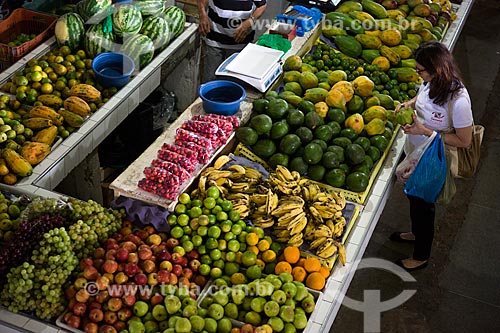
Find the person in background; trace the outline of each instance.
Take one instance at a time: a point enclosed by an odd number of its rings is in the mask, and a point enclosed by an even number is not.
[[[253,41],[255,33],[255,22],[264,12],[267,6],[266,0],[197,0],[199,13],[199,34],[204,37],[205,45],[205,51],[203,59],[202,82],[210,81],[215,79],[215,72],[219,65],[228,57],[234,53],[240,51],[249,43]]]
[[[445,144],[457,147],[467,147],[471,145],[473,118],[470,97],[464,85],[451,53],[443,44],[434,41],[421,44],[415,51],[414,55],[417,65],[416,70],[424,82],[420,87],[417,95],[409,101],[398,105],[395,109],[397,113],[401,107],[412,107],[417,111],[413,116],[414,124],[402,126],[403,131],[407,136],[405,147],[405,154],[409,154],[424,141],[426,136],[431,136],[435,130],[440,133]],[[408,271],[426,267],[430,256],[434,234],[435,204],[426,202],[419,198],[408,195],[410,206],[411,232],[395,232],[389,238],[394,241],[414,243],[414,250],[412,258],[407,258],[395,262]],[[451,120],[448,116],[448,108],[450,108]]]

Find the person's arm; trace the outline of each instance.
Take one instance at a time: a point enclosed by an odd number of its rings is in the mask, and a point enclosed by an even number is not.
[[[459,148],[466,148],[470,146],[472,139],[472,126],[467,126],[469,127],[461,128],[457,128],[455,129],[455,133],[449,133],[443,134],[442,138],[446,144]]]
[[[397,113],[401,107],[407,108],[410,107],[415,108],[415,107],[417,96],[414,96],[412,99],[406,102],[398,104],[395,108],[395,112]]]
[[[243,41],[253,28],[255,21],[261,17],[265,11],[268,4],[264,4],[263,6],[257,7],[249,18],[242,22],[240,26],[235,30],[234,37],[235,41],[239,43]]]
[[[199,13],[199,31],[200,35],[205,36],[210,32],[210,21],[208,17],[206,9],[207,5],[207,0],[197,0],[198,9]]]

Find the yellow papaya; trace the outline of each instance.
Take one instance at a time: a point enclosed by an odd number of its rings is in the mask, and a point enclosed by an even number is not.
[[[67,110],[63,109],[62,109],[58,111],[64,118],[64,120],[69,126],[77,128],[82,126],[84,120],[82,117],[77,114]]]
[[[347,35],[347,31],[339,27],[337,27],[332,25],[322,29],[322,34],[327,37],[334,37],[338,35]]]
[[[330,73],[328,79],[328,83],[332,86],[336,83],[340,81],[347,80],[347,75],[345,71],[341,70],[334,70],[334,71]]]
[[[319,82],[319,81],[317,77],[314,73],[308,72],[302,72],[300,76],[299,81],[300,85],[304,90],[317,87]]]
[[[354,90],[351,83],[348,81],[340,81],[336,83],[335,83],[331,89],[335,89],[340,91],[344,95],[345,101],[346,103],[350,101],[352,98],[354,94]]]
[[[341,109],[346,112],[346,103],[344,95],[340,90],[332,89],[328,92],[328,93],[325,99],[326,104],[331,107]]]
[[[392,68],[388,71],[392,71],[389,75],[394,77],[400,82],[410,82],[419,80],[419,76],[414,68],[408,67],[401,67],[397,68]]]
[[[400,59],[407,59],[411,57],[412,55],[412,51],[408,46],[404,45],[399,45],[391,47],[392,50],[397,53],[400,57]]]
[[[23,120],[23,124],[24,126],[33,130],[38,130],[52,126],[53,124],[52,120],[46,118],[38,117],[34,117],[32,118],[28,118]]]
[[[382,32],[380,38],[383,44],[390,46],[395,46],[401,43],[402,39],[402,36],[400,31],[396,29],[388,29],[383,31]]]
[[[322,88],[311,88],[306,90],[303,99],[315,103],[326,100],[325,99],[329,94],[328,90],[326,90]]]
[[[423,41],[422,36],[421,36],[417,33],[409,33],[408,35],[407,33],[406,39],[413,42],[417,44],[421,44]]]
[[[406,13],[401,10],[397,9],[388,9],[387,12],[388,18],[395,19],[393,20],[399,21],[403,19],[407,16]]]
[[[26,177],[30,176],[33,172],[33,168],[31,164],[23,157],[13,150],[8,148],[3,148],[2,155],[5,160],[10,171],[15,174],[19,176]]]
[[[286,84],[285,82],[284,89],[286,91],[290,91],[294,93],[295,95],[302,96],[303,92],[303,90],[301,86],[298,82],[287,82]]]
[[[367,123],[376,118],[380,119],[385,122],[387,119],[387,111],[384,107],[379,105],[375,105],[370,107],[364,111],[363,111],[362,115],[365,123]]]
[[[380,38],[382,31],[380,30],[366,30],[365,33],[366,35],[373,36]]]
[[[71,96],[67,98],[64,101],[63,105],[65,109],[69,111],[77,114],[83,117],[87,117],[91,112],[91,108],[90,107],[85,100],[82,99],[76,96]]]
[[[360,134],[363,131],[364,127],[364,121],[362,115],[358,113],[349,116],[345,121],[344,126],[347,128],[353,129],[356,133]]]
[[[62,125],[63,119],[63,117],[59,114],[52,108],[47,106],[34,106],[33,108],[29,110],[28,114],[27,114],[29,118],[38,118],[36,117],[44,118],[48,119],[52,121],[54,125],[58,126]]]
[[[364,128],[367,134],[370,136],[383,134],[385,131],[385,122],[382,120],[378,118],[374,118],[365,125]]]
[[[355,37],[356,40],[361,43],[362,46],[366,49],[378,49],[382,46],[382,42],[379,37],[375,36],[371,36],[366,34],[357,34]]]
[[[51,94],[42,94],[37,97],[37,101],[41,102],[43,105],[56,109],[56,110],[62,107],[63,103],[62,99],[59,97],[55,95]]]
[[[315,104],[315,110],[318,115],[322,118],[324,118],[326,117],[329,110],[329,108],[327,104],[324,102],[322,101]]]
[[[396,65],[400,62],[401,58],[400,58],[399,54],[394,51],[389,47],[385,45],[382,45],[380,49],[380,54],[388,59],[392,65]]]
[[[286,71],[295,70],[299,71],[300,70],[302,65],[302,58],[296,55],[292,55],[286,59],[283,65],[283,70]]]
[[[356,94],[360,96],[365,97],[372,95],[372,92],[374,88],[374,83],[371,79],[364,75],[361,75],[357,77],[352,81],[352,85],[355,93]]]
[[[366,12],[362,11],[352,11],[348,13],[351,17],[360,21],[365,29],[369,28],[374,29],[375,27],[375,21],[374,17],[370,14]]]
[[[386,57],[382,56],[378,56],[380,57],[376,57],[372,62],[373,65],[377,65],[382,71],[386,71],[390,69],[390,64],[389,60]]]
[[[25,142],[22,147],[20,153],[22,157],[28,161],[31,165],[35,165],[39,163],[51,152],[50,145],[44,143],[36,142]]]
[[[101,98],[101,92],[94,87],[88,84],[77,84],[70,88],[70,95],[79,97],[88,102],[98,102]]]
[[[52,126],[48,127],[39,131],[34,137],[33,135],[32,141],[42,143],[49,145],[53,145],[52,144],[57,136],[58,130],[57,126]]]
[[[338,6],[335,10],[337,12],[349,14],[352,11],[359,11],[363,10],[362,4],[356,1],[344,1],[343,3]]]

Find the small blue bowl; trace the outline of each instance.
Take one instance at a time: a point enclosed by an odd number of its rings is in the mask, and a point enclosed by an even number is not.
[[[92,68],[96,75],[98,82],[104,87],[114,87],[119,88],[125,85],[129,82],[131,74],[135,71],[135,66],[134,61],[128,56],[122,53],[116,52],[104,52],[96,56],[92,62]]]
[[[199,86],[199,95],[203,102],[204,112],[228,116],[236,114],[239,110],[241,102],[246,99],[246,93],[244,88],[240,85],[234,82],[225,80],[214,80],[216,81],[211,81]]]

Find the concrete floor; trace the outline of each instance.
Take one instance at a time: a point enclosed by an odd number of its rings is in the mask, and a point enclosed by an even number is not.
[[[498,203],[500,180],[500,137],[499,133],[500,81],[500,1],[476,0],[454,51],[455,58],[461,70],[472,100],[475,120],[486,127],[482,150],[482,158],[479,171],[473,179],[457,181],[457,194],[448,206],[438,206],[436,212],[436,231],[430,265],[426,268],[412,273],[417,282],[404,283],[397,277],[381,270],[369,269],[360,270],[354,277],[347,295],[353,299],[362,300],[364,291],[372,289],[381,290],[381,300],[388,300],[400,294],[403,289],[417,289],[416,294],[401,306],[382,313],[380,332],[500,332],[500,207]],[[394,231],[409,230],[409,205],[401,185],[396,185],[381,216],[365,253],[364,258],[376,257],[392,261],[412,255],[412,245],[390,242],[387,237]],[[342,306],[330,332],[369,332],[363,326],[363,314]]]

